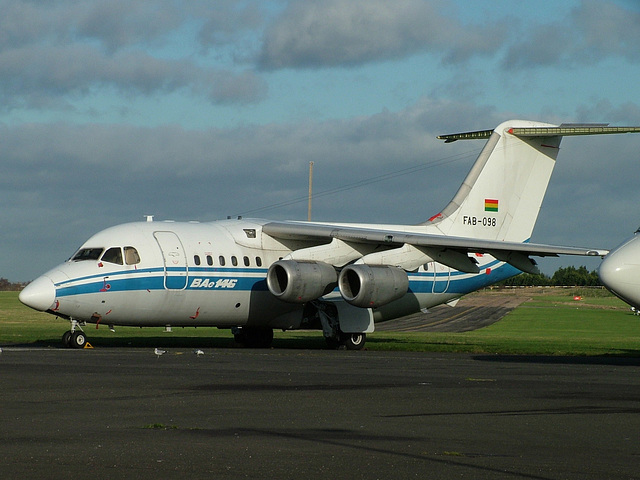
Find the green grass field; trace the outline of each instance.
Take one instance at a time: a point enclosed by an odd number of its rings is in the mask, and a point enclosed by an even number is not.
[[[408,333],[378,332],[368,335],[366,349],[373,350],[459,352],[508,354],[572,355],[601,355],[640,356],[640,317],[633,315],[625,304],[614,297],[602,294],[602,291],[581,291],[582,301],[573,301],[574,290],[553,290],[527,292],[532,298],[493,325],[472,332],[458,333]],[[213,328],[174,328],[172,333],[164,333],[162,328],[117,327],[114,334],[104,325],[97,330],[93,324],[84,327],[90,343],[95,347],[130,347],[201,348],[232,348],[235,344],[230,331]],[[43,313],[36,312],[24,306],[18,301],[17,292],[0,292],[0,346],[20,344],[59,347],[62,334],[68,329],[68,322]],[[275,331],[274,348],[302,348],[321,349],[326,347],[320,331],[283,332]]]

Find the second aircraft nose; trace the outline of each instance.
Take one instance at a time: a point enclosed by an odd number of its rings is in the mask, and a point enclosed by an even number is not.
[[[36,310],[45,311],[51,308],[55,300],[56,294],[56,290],[52,280],[45,276],[41,276],[26,286],[19,294],[19,300],[24,304]]]
[[[631,305],[636,306],[640,306],[640,237],[636,236],[609,253],[602,262],[598,269],[598,275],[601,281],[608,289]]]

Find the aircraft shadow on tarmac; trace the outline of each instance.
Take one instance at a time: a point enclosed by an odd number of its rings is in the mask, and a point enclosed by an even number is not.
[[[533,355],[473,355],[474,360],[489,362],[516,363],[552,364],[575,365],[600,365],[623,366],[640,366],[640,350],[624,350],[620,354],[616,355],[586,356],[555,356]]]

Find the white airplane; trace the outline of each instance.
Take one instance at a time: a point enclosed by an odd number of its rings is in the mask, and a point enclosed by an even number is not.
[[[611,292],[630,305],[637,311],[640,307],[640,227],[633,236],[611,251],[604,259],[598,268],[598,275],[603,285]]]
[[[64,345],[80,348],[88,341],[81,327],[87,323],[130,326],[211,326],[232,330],[237,341],[248,346],[265,347],[272,343],[274,329],[321,329],[329,346],[360,350],[377,323],[417,312],[444,303],[454,305],[461,296],[522,272],[538,272],[533,256],[581,255],[604,256],[607,250],[545,245],[528,243],[558,154],[562,136],[640,132],[640,127],[609,127],[605,125],[550,124],[513,120],[489,130],[439,136],[446,142],[467,139],[488,139],[484,147],[456,195],[441,212],[418,225],[345,224],[233,219],[206,223],[135,222],[109,228],[92,236],[69,260],[35,279],[18,296],[25,305],[69,320],[71,327],[63,336]]]

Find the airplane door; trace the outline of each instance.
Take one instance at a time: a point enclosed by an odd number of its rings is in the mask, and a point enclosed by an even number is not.
[[[450,267],[441,264],[436,262],[431,262],[430,266],[433,272],[433,278],[432,293],[445,293],[449,287],[450,279]]]
[[[157,231],[153,233],[163,254],[164,266],[164,285],[165,289],[174,290],[182,290],[186,288],[188,280],[188,275],[186,257],[183,246],[178,237],[175,233],[167,231]]]

